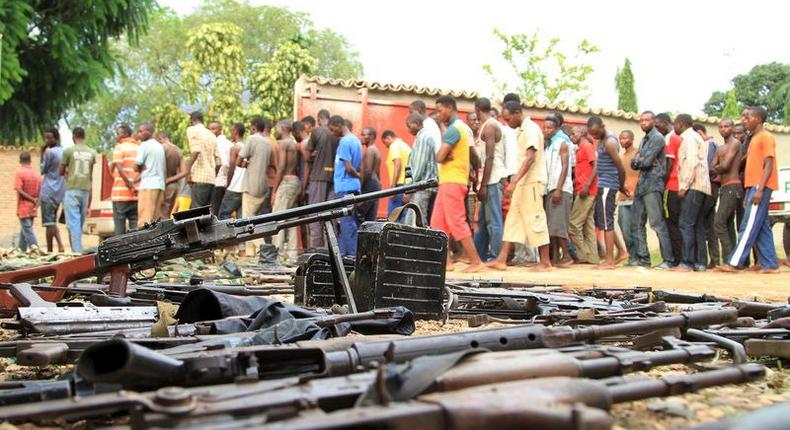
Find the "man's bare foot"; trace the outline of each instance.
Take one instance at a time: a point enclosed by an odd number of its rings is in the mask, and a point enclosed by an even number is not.
[[[562,268],[568,268],[574,264],[573,260],[569,258],[561,260],[555,264],[555,267]]]
[[[553,266],[549,265],[548,265],[539,264],[535,266],[530,268],[529,270],[533,272],[549,272],[553,270]]]
[[[472,264],[465,268],[465,269],[461,270],[462,273],[475,273],[483,271],[486,269],[486,266],[481,263],[477,263],[479,264]]]
[[[747,271],[758,272],[763,269],[761,267],[759,264],[755,264],[746,269]]]
[[[600,264],[594,268],[597,270],[612,270],[616,268],[616,265],[614,264],[610,264],[602,263],[604,264]]]
[[[726,273],[735,273],[739,271],[736,267],[726,264],[728,265],[723,265],[717,266],[714,270],[715,272]]]
[[[773,268],[775,269],[762,269],[757,272],[757,273],[762,274],[776,274],[780,273],[779,269],[777,268]]]
[[[782,264],[788,267],[790,267],[790,259],[784,260]]]
[[[503,271],[507,270],[507,264],[496,260],[485,264],[485,268],[486,267],[493,270]]]
[[[627,253],[621,253],[623,254],[618,254],[618,256],[615,261],[614,264],[616,266],[623,262],[627,260],[631,256]]]

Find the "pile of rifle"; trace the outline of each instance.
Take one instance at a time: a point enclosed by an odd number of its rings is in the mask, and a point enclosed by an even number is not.
[[[429,336],[378,335],[348,336],[348,324],[365,323],[369,333],[395,333],[375,324],[399,318],[400,333],[412,333],[407,310],[385,309],[349,314],[322,313],[261,326],[260,318],[242,313],[211,321],[180,321],[168,328],[169,337],[151,337],[151,326],[158,318],[159,307],[127,306],[62,303],[57,305],[39,300],[30,285],[19,284],[8,286],[21,304],[15,321],[6,321],[4,327],[19,330],[23,338],[0,343],[0,356],[15,357],[18,364],[36,366],[73,362],[73,370],[60,380],[13,381],[0,384],[0,420],[56,424],[87,420],[91,427],[123,422],[134,428],[302,428],[307,429],[378,428],[475,429],[530,428],[551,429],[610,428],[614,421],[607,412],[613,404],[692,392],[709,387],[754,381],[764,376],[764,366],[744,361],[743,345],[755,340],[776,342],[784,337],[782,306],[638,289],[567,292],[555,287],[483,281],[448,281],[448,313],[453,317],[468,317],[471,325],[508,321],[512,326]],[[623,375],[673,364],[695,364],[696,373],[655,379]],[[238,293],[233,300],[265,300],[244,295],[261,293],[204,284],[210,296],[227,297],[222,293]],[[297,324],[306,324],[328,334],[322,341],[290,336]],[[194,297],[196,286],[144,284],[132,287],[188,292]],[[729,351],[736,364],[726,365],[718,357],[718,345]],[[244,320],[244,331],[216,333]],[[73,291],[95,294],[99,286],[82,285]],[[311,312],[291,306],[287,310],[294,314]],[[181,295],[155,297],[184,301]],[[762,319],[770,319],[769,328],[759,328]]]

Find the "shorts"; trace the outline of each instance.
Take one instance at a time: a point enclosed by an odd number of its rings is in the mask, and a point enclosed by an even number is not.
[[[610,188],[599,188],[596,196],[594,217],[596,228],[603,231],[613,231],[615,227],[614,219],[614,215],[616,207],[616,197],[618,190]]]
[[[544,198],[544,207],[546,212],[549,234],[551,237],[568,238],[568,229],[570,220],[570,216],[573,197],[569,192],[561,192],[562,197],[560,201],[555,207],[551,201],[552,190]]]
[[[449,236],[458,241],[471,237],[472,233],[466,218],[466,202],[467,188],[465,184],[454,184],[451,183],[439,185],[433,213],[431,217],[431,227],[443,231]]]
[[[538,247],[550,244],[546,214],[543,204],[543,195],[545,191],[545,185],[541,183],[521,183],[516,186],[510,200],[510,205],[504,225],[503,241],[521,244]]]
[[[42,226],[49,226],[56,225],[57,221],[57,215],[58,209],[60,204],[51,200],[40,200],[41,218]]]

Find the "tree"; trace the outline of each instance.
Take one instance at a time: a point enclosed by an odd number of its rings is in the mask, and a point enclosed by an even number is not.
[[[618,109],[627,112],[638,112],[637,98],[634,86],[634,77],[632,72],[630,59],[626,57],[622,69],[618,68],[615,77],[615,85],[618,95]]]
[[[299,40],[293,41],[289,40],[280,45],[275,52],[270,61],[261,66],[253,76],[252,93],[259,101],[259,110],[265,117],[277,119],[282,118],[290,118],[293,114],[293,92],[294,84],[302,74],[310,74],[314,70],[316,62],[307,49],[300,44]]]
[[[765,107],[769,113],[768,122],[783,124],[790,124],[790,115],[785,108],[788,104],[788,97],[790,93],[790,64],[773,62],[753,67],[748,73],[735,76],[732,81],[732,89],[735,93],[737,101],[740,106],[748,106],[757,105]],[[709,115],[722,116],[727,100],[727,91],[715,91],[704,105],[703,111]]]
[[[121,122],[137,123],[159,118],[162,105],[173,105],[184,113],[197,109],[207,109],[208,106],[191,97],[184,78],[184,65],[194,58],[187,47],[190,31],[207,24],[231,23],[241,29],[240,40],[244,66],[242,77],[239,104],[244,115],[260,114],[251,110],[257,108],[257,100],[251,99],[253,88],[252,78],[261,66],[270,60],[279,45],[297,35],[303,35],[310,43],[306,45],[316,63],[314,73],[326,76],[347,79],[361,77],[362,69],[357,54],[351,50],[347,39],[331,30],[316,28],[307,14],[292,11],[286,8],[262,5],[254,6],[245,0],[207,0],[191,15],[179,16],[167,8],[156,8],[152,14],[148,34],[140,38],[139,48],[131,49],[123,44],[113,44],[120,62],[119,72],[107,82],[108,90],[70,112],[67,119],[71,124],[85,126],[89,142],[95,139],[104,147],[112,145],[115,126]],[[175,142],[180,139],[175,130],[169,129]]]
[[[542,44],[539,32],[530,34],[520,33],[508,35],[495,28],[492,34],[505,45],[501,55],[508,64],[519,83],[514,90],[525,100],[554,103],[561,102],[572,104],[584,105],[589,95],[589,88],[586,82],[593,69],[586,61],[589,56],[599,51],[598,47],[584,39],[577,44],[576,49],[571,57],[562,52],[559,47],[560,39],[555,37]],[[505,81],[500,81],[496,76],[491,65],[485,64],[482,68],[489,76],[499,92],[504,94],[508,87]]]
[[[241,44],[241,30],[238,26],[228,23],[212,23],[202,25],[190,33],[186,46],[192,58],[182,63],[183,71],[182,77],[189,97],[200,105],[207,106],[208,115],[222,122],[234,122],[242,120],[241,97],[244,87],[242,82],[245,65]]]
[[[735,90],[732,89],[727,92],[726,100],[721,115],[722,118],[727,118],[732,120],[736,120],[740,117],[741,111],[738,103],[736,94]]]
[[[3,35],[0,71],[0,141],[16,144],[34,138],[44,127],[54,125],[67,110],[83,103],[102,91],[117,69],[118,63],[111,46],[123,36],[126,42],[135,43],[146,27],[154,0],[98,0],[89,2],[78,0],[65,0],[54,2],[39,0],[5,0],[0,3],[0,31]]]

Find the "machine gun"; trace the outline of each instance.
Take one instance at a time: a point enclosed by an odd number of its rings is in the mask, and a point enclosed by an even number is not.
[[[66,287],[71,283],[82,278],[110,273],[110,291],[124,297],[130,274],[157,267],[162,262],[176,258],[197,259],[210,255],[212,250],[275,235],[281,230],[306,224],[320,222],[324,224],[329,246],[336,247],[337,240],[333,228],[329,228],[333,219],[349,215],[354,205],[368,201],[401,194],[407,194],[437,186],[438,180],[433,179],[361,195],[347,195],[342,198],[253,217],[218,221],[206,206],[174,214],[172,219],[155,221],[139,230],[109,238],[100,243],[96,253],[53,264],[0,273],[0,283],[16,283],[54,276],[52,285],[56,287]],[[332,260],[337,260],[344,279],[337,285],[336,294],[339,298],[344,293],[350,299],[351,293],[339,255],[332,255]],[[13,309],[17,307],[17,301],[5,291],[0,290],[0,308]],[[63,297],[64,291],[42,292],[43,299],[57,301]],[[356,312],[353,300],[349,300],[349,307]]]

